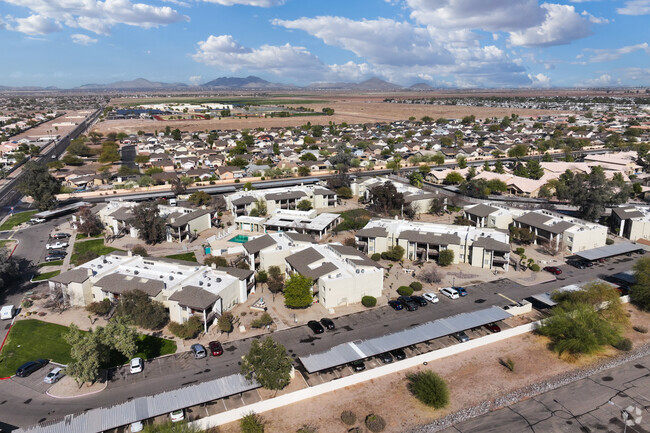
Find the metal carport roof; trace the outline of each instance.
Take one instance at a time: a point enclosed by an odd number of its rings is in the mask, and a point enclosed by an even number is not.
[[[557,303],[551,299],[551,293],[556,292],[573,291],[580,290],[588,284],[595,283],[605,283],[614,287],[617,287],[617,285],[600,279],[564,286],[549,292],[542,293],[531,296],[531,298],[550,307],[557,305]]]
[[[625,243],[620,243],[587,250],[581,252],[575,253],[575,255],[587,260],[591,261],[632,252],[644,249],[642,245],[627,242]]]
[[[460,331],[480,326],[508,318],[511,314],[498,307],[493,307],[473,312],[464,313],[428,322],[418,326],[390,334],[366,340],[359,340],[338,345],[324,352],[310,355],[299,358],[306,370],[311,373],[340,365],[425,341],[437,338]]]

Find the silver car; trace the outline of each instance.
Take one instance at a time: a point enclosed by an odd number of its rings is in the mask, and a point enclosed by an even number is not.
[[[44,379],[44,382],[50,384],[54,384],[64,376],[63,371],[63,369],[59,367],[53,369],[48,373]]]

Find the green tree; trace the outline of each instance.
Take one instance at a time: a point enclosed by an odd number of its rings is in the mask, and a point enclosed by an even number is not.
[[[344,187],[339,187],[336,191],[337,197],[343,199],[351,199],[353,196],[352,190],[348,187],[342,186]]]
[[[285,306],[289,308],[304,308],[310,306],[313,301],[313,296],[312,291],[313,281],[311,278],[295,273],[290,276],[285,285],[284,290]]]
[[[630,301],[641,310],[646,311],[650,311],[650,258],[645,257],[638,260],[633,266],[635,279],[635,282],[630,291]]]
[[[536,160],[527,160],[526,165],[527,177],[533,179],[537,180],[541,178],[544,174],[544,170],[541,166],[540,162]]]
[[[431,167],[430,166],[425,164],[426,165],[421,165],[418,169],[420,173],[422,173],[423,176],[426,176],[431,171]]]
[[[66,150],[70,154],[82,157],[87,157],[92,155],[92,152],[90,148],[84,144],[82,140],[75,139],[77,140],[73,140]]]
[[[490,165],[488,161],[485,161],[484,165],[483,166],[483,171],[490,172],[491,170],[491,169]]]
[[[243,357],[241,365],[241,373],[249,380],[255,380],[263,387],[270,390],[280,390],[286,387],[290,382],[290,374],[292,367],[292,360],[288,355],[284,346],[276,342],[272,338],[268,337],[261,341],[258,338],[253,340],[248,354]]]
[[[242,433],[264,433],[265,429],[264,422],[261,416],[253,412],[252,412],[240,418],[240,427]]]
[[[62,161],[58,160],[56,160],[47,163],[47,167],[50,169],[53,169],[57,171],[63,169],[65,165]]]
[[[169,321],[169,315],[165,307],[161,302],[153,300],[144,292],[136,289],[137,290],[128,290],[124,292],[120,298],[115,314],[116,316],[125,318],[135,325],[142,328],[149,329],[160,329]]]
[[[89,236],[95,236],[101,233],[103,229],[103,226],[98,216],[93,212],[89,206],[83,206],[77,213],[77,217],[80,222],[78,223],[77,228],[78,232],[84,235]]]
[[[78,385],[89,382],[94,382],[99,379],[102,365],[107,360],[107,353],[97,333],[92,330],[84,334],[76,324],[71,324],[68,331],[64,336],[65,341],[71,346],[70,355],[73,361],[68,364],[65,369],[65,373],[69,376],[75,379]]]
[[[399,245],[395,245],[391,247],[386,251],[381,254],[381,258],[384,259],[394,261],[401,261],[405,253],[405,251],[403,247]]]
[[[267,271],[262,269],[257,272],[255,280],[256,280],[256,284],[264,285],[265,284],[269,281],[269,277]]]
[[[220,316],[217,322],[218,329],[222,332],[224,332],[228,333],[232,332],[234,328],[233,323],[233,318],[232,313],[226,312]]]
[[[461,183],[464,179],[462,175],[455,171],[451,171],[453,172],[448,173],[443,182],[443,183],[448,184],[452,184],[452,185]]]
[[[431,157],[431,162],[433,162],[437,165],[439,166],[445,163],[445,156],[441,153],[437,153]]]
[[[452,250],[447,249],[440,251],[438,257],[438,262],[439,266],[447,266],[452,264],[454,260],[454,251]]]
[[[32,161],[28,161],[23,167],[21,177],[22,181],[18,184],[17,189],[21,193],[32,197],[37,208],[42,211],[51,209],[56,206],[57,202],[55,195],[58,194],[61,188],[62,183],[49,174],[47,167]]]
[[[418,171],[413,171],[409,176],[409,183],[414,186],[418,188],[421,188],[423,184],[424,179],[422,173]]]
[[[189,202],[197,206],[205,206],[209,205],[212,201],[212,196],[211,196],[207,193],[204,191],[197,191],[193,193],[192,193],[188,199]]]
[[[119,316],[110,320],[104,329],[102,334],[105,345],[121,353],[125,358],[130,359],[134,357],[138,351],[138,347],[137,343],[138,339],[138,332],[133,328],[129,326],[128,320],[124,317]]]
[[[116,143],[112,142],[105,142],[102,146],[102,150],[98,160],[101,163],[113,163],[120,160],[119,147]]]
[[[297,205],[298,210],[303,211],[308,211],[312,209],[312,205],[311,201],[307,199],[302,199]]]
[[[517,144],[509,149],[508,152],[508,157],[513,158],[520,158],[527,155],[528,151],[528,146],[527,146],[523,144]]]
[[[254,206],[250,213],[250,216],[259,216],[264,217],[267,213],[267,205],[266,201],[262,198],[261,198],[256,201]]]
[[[148,244],[156,244],[165,240],[167,231],[166,226],[166,219],[160,215],[159,209],[157,203],[153,202],[143,202],[133,208],[133,216],[130,221],[131,225],[138,230],[139,237]]]
[[[547,152],[543,154],[542,161],[545,162],[552,162],[553,160],[552,156]]]
[[[137,155],[134,160],[137,164],[145,164],[149,162],[150,160],[150,156],[148,155]]]
[[[495,164],[495,170],[494,168],[495,173],[502,174],[506,173],[505,172],[502,161],[498,160],[497,160]]]
[[[298,167],[298,175],[301,177],[305,177],[310,175],[311,173],[311,171],[309,167],[302,165]]]
[[[449,391],[446,383],[442,378],[432,371],[422,371],[417,373],[407,375],[408,387],[409,391],[419,400],[426,405],[439,409],[446,407],[449,403]]]
[[[317,161],[317,157],[312,153],[311,152],[307,152],[302,155],[301,155],[299,159],[302,161]]]
[[[462,156],[457,159],[457,161],[459,169],[463,169],[467,167],[467,161],[465,157]]]

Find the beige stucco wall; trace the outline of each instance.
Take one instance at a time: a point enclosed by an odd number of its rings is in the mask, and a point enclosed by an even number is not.
[[[362,302],[361,301],[362,296],[369,296],[380,297],[382,293],[383,283],[383,272],[374,270],[371,268],[366,268],[364,273],[354,274],[354,276],[343,278],[345,277],[329,279],[326,275],[318,279],[319,301],[325,308],[334,308],[339,306]]]
[[[589,230],[575,230],[577,231],[568,230],[564,232],[564,242],[566,247],[570,252],[575,253],[594,248],[602,247],[606,245],[607,231],[607,226],[599,226]]]
[[[631,223],[630,236],[630,240],[635,241],[639,239],[650,239],[650,222],[638,221],[631,221],[627,224]]]

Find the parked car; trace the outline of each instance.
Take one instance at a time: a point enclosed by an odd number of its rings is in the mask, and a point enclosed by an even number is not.
[[[223,354],[223,349],[221,343],[217,341],[210,341],[208,345],[210,352],[213,356],[219,356]]]
[[[468,294],[465,288],[461,287],[453,286],[455,287],[451,287],[458,292],[459,296],[463,297],[468,295],[466,294]]]
[[[501,331],[501,328],[495,323],[491,323],[484,325],[484,327],[493,333],[496,333]]]
[[[16,309],[14,305],[4,305],[0,310],[0,319],[5,320],[12,319],[16,313]]]
[[[454,338],[455,338],[460,342],[466,342],[470,340],[466,333],[464,331],[460,331],[453,334]]]
[[[559,268],[555,266],[547,266],[543,268],[543,270],[553,274],[554,275],[558,275],[562,274],[562,270]]]
[[[313,334],[320,334],[324,332],[324,328],[318,321],[312,320],[307,323],[307,324],[310,329],[315,333]]]
[[[388,303],[388,305],[392,307],[395,310],[401,310],[405,307],[403,305],[400,301],[394,300],[389,300]]]
[[[416,311],[418,308],[418,304],[414,301],[413,301],[411,297],[407,296],[400,296],[399,298],[398,296],[398,301],[402,303],[408,312],[409,311]]]
[[[172,411],[170,414],[171,422],[176,422],[183,421],[184,419],[184,410],[182,409],[178,409],[180,410]]]
[[[397,349],[390,351],[390,353],[396,360],[402,360],[406,358],[406,354],[405,354],[404,350],[400,349]]]
[[[352,361],[350,364],[354,371],[362,371],[366,369],[365,364],[363,360],[355,360],[357,361]]]
[[[458,299],[459,295],[457,291],[451,287],[440,288],[440,292],[444,295],[453,300],[454,299]]]
[[[619,292],[621,296],[629,295],[630,290],[631,289],[627,286],[621,285],[623,286],[617,286],[615,287],[618,292]]]
[[[26,377],[48,364],[49,360],[40,359],[35,360],[27,362],[20,366],[16,371],[16,377]]]
[[[53,254],[51,253],[45,256],[45,261],[48,262],[56,261],[61,260],[65,258],[66,254]]]
[[[417,296],[411,296],[411,299],[420,306],[427,306],[428,304],[427,300],[422,296],[415,295]]]
[[[54,249],[67,248],[69,244],[68,243],[67,241],[58,241],[56,242],[50,243],[46,245],[46,249],[51,250],[49,249]]]
[[[63,371],[63,369],[59,367],[56,367],[49,372],[44,379],[44,382],[50,384],[54,384],[64,376]]]
[[[46,220],[42,218],[31,218],[29,221],[29,223],[34,224],[44,223]]]
[[[391,354],[389,352],[385,352],[377,356],[384,364],[388,364],[393,362],[393,358]]]
[[[139,373],[143,371],[143,365],[144,367],[143,359],[138,357],[131,359],[130,366],[130,373],[133,374]]]
[[[143,431],[144,427],[143,423],[140,421],[136,421],[130,425],[130,432],[133,433],[137,433]]]
[[[335,327],[334,323],[331,319],[327,318],[322,318],[320,321],[323,327],[329,330],[331,330],[335,329]]]
[[[191,351],[193,352],[195,359],[198,359],[203,358],[207,356],[207,354],[206,350],[204,346],[200,344],[193,344],[191,347]]]
[[[439,301],[439,299],[437,295],[431,292],[426,292],[421,296],[431,303],[438,303]]]
[[[51,238],[56,239],[66,239],[70,237],[71,235],[67,233],[59,232],[58,233],[54,233],[51,237]]]
[[[570,265],[579,269],[585,269],[586,267],[585,263],[583,261],[579,261],[576,260],[572,261],[568,261],[567,263]]]

